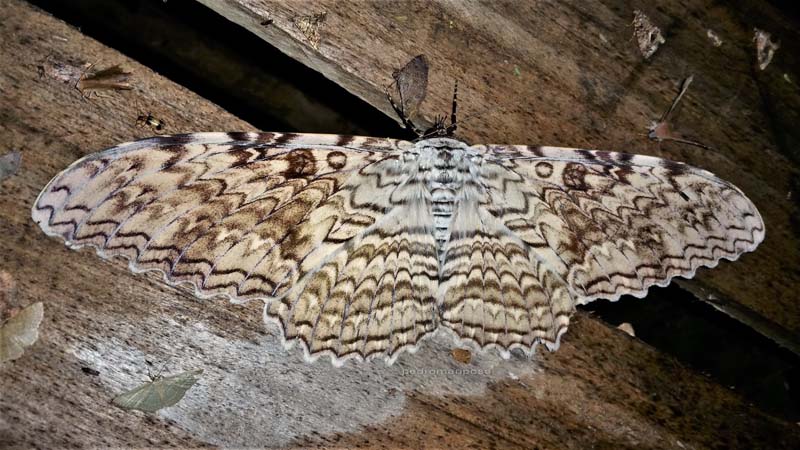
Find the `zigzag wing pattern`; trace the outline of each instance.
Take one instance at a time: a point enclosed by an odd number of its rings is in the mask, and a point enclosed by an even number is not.
[[[533,248],[508,229],[487,210],[487,204],[476,200],[484,197],[469,195],[458,200],[442,270],[442,282],[439,292],[441,323],[455,332],[459,337],[476,343],[481,347],[495,347],[507,356],[508,350],[518,347],[528,351],[539,342],[554,344],[567,325],[573,309],[573,301],[566,283],[558,274],[550,271]]]
[[[742,253],[754,250],[764,237],[764,224],[755,206],[739,189],[708,172],[684,164],[646,156],[551,147],[505,146],[474,146],[469,149],[484,156],[479,175],[481,188],[478,194],[465,196],[455,208],[465,219],[454,218],[453,227],[464,227],[460,233],[454,232],[444,264],[445,280],[440,288],[444,324],[461,337],[485,346],[495,346],[506,349],[543,342],[556,349],[575,305],[601,298],[616,300],[626,294],[643,297],[651,285],[665,286],[675,276],[691,278],[699,267],[714,267],[722,259],[736,260]],[[466,198],[477,198],[479,203],[469,202]]]
[[[507,353],[512,348],[532,349],[540,342],[555,350],[576,304],[628,294],[643,296],[651,285],[666,285],[674,276],[692,277],[697,269],[754,250],[764,237],[764,224],[754,205],[734,186],[701,169],[652,157],[598,151],[526,146],[471,146],[449,138],[433,138],[412,143],[388,139],[310,134],[250,133],[202,133],[190,135],[158,137],[120,145],[81,159],[53,179],[38,197],[31,215],[47,234],[61,237],[72,247],[92,246],[103,257],[124,256],[133,271],[160,270],[168,282],[191,284],[200,296],[223,295],[235,301],[265,300],[264,318],[279,322],[287,341],[300,341],[310,360],[327,353],[336,364],[350,357],[365,359],[382,354],[390,362],[442,325],[463,339]]]
[[[413,145],[403,141],[358,137],[267,133],[203,133],[191,135],[158,137],[121,145],[81,159],[52,180],[34,204],[33,218],[47,234],[61,236],[71,247],[93,246],[102,257],[124,256],[134,271],[158,270],[169,282],[191,284],[199,295],[224,295],[236,301],[281,299],[265,310],[265,317],[280,321],[287,339],[300,339],[309,357],[330,353],[335,361],[347,356],[397,355],[435,328],[434,301],[437,271],[429,205],[421,201],[420,184],[407,183],[400,157],[413,161],[414,155],[403,150]],[[415,217],[411,228],[407,218]]]
[[[415,174],[416,166],[393,160],[374,165],[365,175],[374,170],[381,182],[380,186],[367,179],[352,178],[348,181],[356,192],[355,199],[386,205],[387,214],[344,245],[333,249],[334,242],[324,244],[308,256],[302,268],[304,275],[286,296],[268,306],[267,314],[280,320],[288,339],[300,339],[309,355],[331,354],[335,363],[351,356],[364,358],[385,353],[391,363],[403,349],[413,349],[419,340],[436,329],[435,297],[438,280],[438,264],[429,196]]]

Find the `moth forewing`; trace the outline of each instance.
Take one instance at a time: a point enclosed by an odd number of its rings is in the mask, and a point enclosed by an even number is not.
[[[396,90],[399,97],[400,106],[404,113],[409,117],[413,117],[417,112],[419,107],[425,99],[427,93],[428,77],[428,62],[425,55],[418,55],[410,61],[400,70],[394,72],[392,76],[394,78]]]

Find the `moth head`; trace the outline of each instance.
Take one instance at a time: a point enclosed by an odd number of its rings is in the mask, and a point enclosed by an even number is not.
[[[446,116],[442,115],[436,117],[433,126],[424,131],[420,137],[420,139],[426,139],[436,137],[452,137],[455,131],[455,127],[450,126],[446,124]]]

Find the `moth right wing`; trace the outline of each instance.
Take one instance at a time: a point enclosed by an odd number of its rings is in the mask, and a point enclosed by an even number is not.
[[[508,146],[474,146],[483,161],[471,185],[481,187],[462,196],[455,208],[452,236],[443,266],[444,275],[439,297],[443,325],[455,331],[461,338],[506,350],[516,347],[528,349],[540,342],[557,349],[560,336],[566,331],[574,306],[602,298],[614,300],[626,294],[642,297],[652,285],[664,286],[677,276],[691,278],[699,267],[713,267],[722,259],[734,260],[743,253],[754,250],[764,237],[764,224],[755,206],[738,188],[702,169],[653,157],[610,152],[548,147]]]

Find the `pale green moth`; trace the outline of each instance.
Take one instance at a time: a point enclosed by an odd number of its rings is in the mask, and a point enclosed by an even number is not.
[[[198,381],[198,377],[203,373],[202,369],[184,372],[177,375],[165,377],[156,376],[151,381],[118,396],[114,398],[113,403],[125,409],[135,409],[147,412],[155,412],[160,409],[174,405],[180,401],[188,390]]]
[[[38,329],[43,317],[43,306],[42,302],[37,302],[26,307],[6,321],[0,328],[0,363],[2,363],[16,359],[23,355],[25,348],[34,344],[38,338]]]

